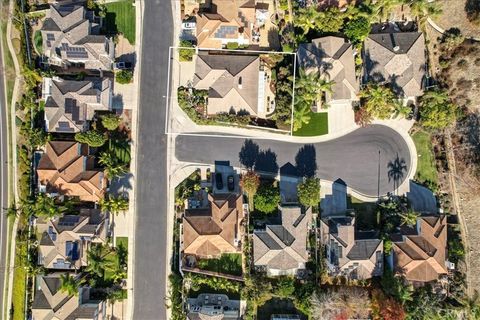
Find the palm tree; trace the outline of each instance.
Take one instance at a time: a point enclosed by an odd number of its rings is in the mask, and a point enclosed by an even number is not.
[[[303,30],[303,33],[306,35],[310,30],[315,28],[315,22],[319,14],[315,7],[313,6],[308,6],[310,7],[300,9],[295,16],[295,25]]]
[[[87,260],[88,264],[84,271],[90,274],[95,278],[103,278],[105,273],[106,265],[105,267],[106,262],[104,259],[105,255],[105,251],[103,245],[99,244],[92,244],[87,252]]]
[[[105,266],[106,270],[110,271],[112,275],[111,278],[114,283],[118,283],[127,277],[126,268],[127,270],[127,254],[128,254],[126,249],[123,245],[119,245],[115,250],[114,259],[107,262]]]
[[[412,210],[409,210],[403,213],[398,213],[398,214],[400,217],[401,221],[401,225],[404,225],[413,226],[417,223],[417,219],[419,216],[419,214]]]
[[[123,212],[129,209],[129,200],[123,197],[119,196],[119,197],[110,196],[107,198],[105,198],[100,201],[100,207],[101,207],[103,211],[107,211],[114,214],[118,214],[119,212]]]
[[[63,214],[69,211],[69,207],[63,204],[56,203],[55,198],[43,193],[38,194],[35,202],[33,205],[33,211],[35,215],[45,217],[50,219]]]
[[[77,296],[79,292],[79,288],[80,282],[78,281],[73,277],[70,274],[66,273],[68,274],[64,274],[60,275],[61,285],[60,284],[60,289],[61,291],[67,293],[69,297],[73,295]]]
[[[120,176],[126,173],[128,171],[127,170],[124,164],[120,163],[115,155],[112,151],[108,151],[110,152],[102,152],[100,155],[99,159],[99,163],[106,167],[106,174],[107,176],[110,180]]]
[[[309,114],[310,114],[311,110],[310,109],[310,105],[309,105],[304,102],[305,103],[299,103],[295,104],[294,109],[295,109],[293,115],[293,131],[296,131],[300,129],[303,125],[304,124],[308,124],[311,118]],[[289,121],[286,123],[290,123],[290,119]]]
[[[320,76],[320,72],[314,72],[306,73],[305,69],[300,69],[299,76],[296,80],[295,84],[295,88],[297,92],[301,99],[296,101],[297,102],[303,100],[312,104],[316,102],[321,102],[325,92],[332,92],[333,81],[328,81]]]
[[[424,26],[428,18],[434,18],[439,16],[442,12],[442,10],[436,2],[425,0],[409,0],[408,4],[410,8],[411,14],[419,22],[421,26]]]
[[[371,16],[378,16],[380,21],[387,21],[391,13],[395,8],[397,6],[403,3],[405,1],[403,0],[377,0],[375,4],[373,6],[373,15]]]

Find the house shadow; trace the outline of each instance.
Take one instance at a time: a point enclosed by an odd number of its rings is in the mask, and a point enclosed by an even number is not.
[[[137,56],[135,52],[129,52],[131,53],[126,53],[121,55],[117,57],[116,58],[117,61],[128,62],[132,64],[132,69],[134,69],[136,65],[137,61]]]
[[[124,109],[124,102],[123,95],[121,94],[113,94],[112,99],[112,109],[115,110],[119,110],[120,112],[121,113]]]
[[[285,163],[280,169],[280,180],[279,185],[280,189],[281,201],[282,204],[294,203],[298,203],[297,189],[297,185],[302,179],[298,174],[297,170],[295,166],[289,162]]]
[[[295,158],[296,168],[297,171],[300,177],[314,177],[316,173],[317,169],[316,156],[316,150],[314,146],[309,144],[304,146],[300,148]]]
[[[331,183],[325,183],[321,185],[323,196],[320,203],[321,213],[321,217],[335,216],[342,215],[346,213],[347,209],[347,185],[342,179],[338,179]]]

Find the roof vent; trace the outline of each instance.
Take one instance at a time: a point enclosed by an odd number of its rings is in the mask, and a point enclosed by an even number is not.
[[[394,52],[398,52],[400,49],[400,47],[398,46],[396,46],[393,48]]]

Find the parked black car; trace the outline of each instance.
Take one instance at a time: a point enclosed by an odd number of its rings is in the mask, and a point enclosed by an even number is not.
[[[227,178],[227,187],[229,191],[234,191],[234,179],[233,175],[229,175]]]
[[[216,173],[215,176],[215,181],[217,189],[222,190],[224,186],[223,185],[223,181],[222,174],[220,173]]]

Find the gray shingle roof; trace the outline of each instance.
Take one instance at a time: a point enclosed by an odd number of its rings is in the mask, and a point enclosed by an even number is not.
[[[364,55],[366,75],[366,81],[379,82],[388,82],[392,85],[392,89],[399,95],[407,97],[413,97],[423,95],[423,85],[425,74],[425,63],[426,63],[424,38],[422,33],[414,32],[397,32],[395,33],[386,33],[372,34],[366,39],[364,47],[365,54]]]
[[[352,260],[364,260],[368,259],[374,254],[376,249],[379,245],[381,241],[382,240],[376,239],[372,239],[370,240],[356,240],[354,245],[349,252],[348,251],[347,257]]]

